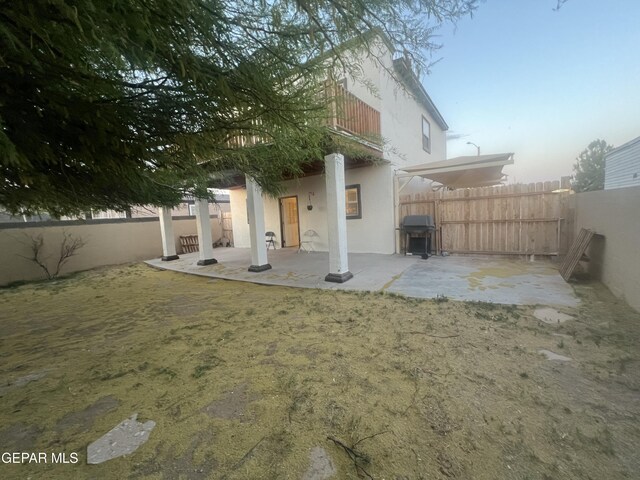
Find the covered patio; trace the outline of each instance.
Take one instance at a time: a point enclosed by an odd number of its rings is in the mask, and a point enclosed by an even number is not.
[[[572,289],[560,276],[555,265],[548,261],[529,262],[524,260],[507,258],[459,256],[435,257],[423,260],[416,256],[348,253],[348,259],[353,277],[348,283],[326,282],[322,274],[329,260],[329,252],[298,253],[294,247],[268,251],[270,270],[257,273],[247,271],[252,259],[251,250],[244,248],[217,248],[214,253],[218,263],[209,265],[198,265],[198,253],[185,254],[175,261],[165,262],[160,259],[148,260],[147,264],[157,268],[213,278],[249,282],[258,284],[306,288],[385,292],[417,298],[431,298],[446,297],[453,300],[490,302],[501,304],[536,305],[553,305],[563,307],[576,307],[579,302]]]
[[[409,267],[418,261],[418,257],[372,254],[349,254],[349,262],[353,278],[347,283],[326,282],[323,273],[329,261],[329,252],[298,253],[297,248],[282,248],[268,251],[270,269],[257,274],[249,271],[247,267],[251,261],[251,249],[239,248],[215,248],[215,256],[219,263],[207,266],[197,265],[198,253],[180,255],[180,259],[170,262],[164,262],[160,259],[148,260],[147,264],[158,268],[203,276],[256,283],[266,285],[291,286],[289,287],[373,291],[383,290]]]
[[[314,272],[323,273],[322,281],[341,284],[350,280],[354,277],[349,265],[347,234],[345,183],[345,169],[355,168],[375,162],[357,157],[347,157],[337,152],[325,156],[323,160],[307,165],[305,175],[317,175],[323,172],[325,201],[323,219],[326,228],[328,252],[323,265],[319,264]],[[267,246],[264,235],[270,230],[266,225],[265,216],[265,199],[260,185],[248,175],[234,181],[235,186],[243,185],[246,190],[246,222],[248,226],[248,242],[251,263],[243,268],[251,274],[258,274],[273,269],[267,258]],[[196,198],[194,203],[199,250],[195,256],[197,266],[203,267],[218,263],[217,252],[214,256],[208,201],[204,198]],[[161,258],[161,262],[182,264],[176,250],[175,236],[173,232],[171,209],[160,207],[159,212],[163,254]],[[177,267],[166,267],[172,270]],[[298,243],[303,239],[299,238]]]

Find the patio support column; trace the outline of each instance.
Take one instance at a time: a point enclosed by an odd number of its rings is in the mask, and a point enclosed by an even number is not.
[[[328,239],[329,247],[329,272],[324,281],[342,283],[352,278],[353,274],[349,271],[348,262],[345,190],[344,156],[340,154],[335,153],[325,156],[325,173],[327,200]]]
[[[198,266],[209,265],[217,263],[213,253],[212,238],[208,199],[195,198],[195,206],[196,222],[199,250],[199,259],[197,262]]]
[[[268,262],[265,238],[265,232],[264,207],[261,187],[250,177],[246,175],[247,203],[247,210],[250,230],[251,258],[252,263],[248,270],[251,272],[261,272],[272,268]]]
[[[399,191],[400,193],[399,179],[397,175],[397,171],[394,171],[393,180],[393,187],[394,209],[394,253],[399,255],[400,251],[400,212]]]
[[[179,259],[178,255],[176,254],[175,241],[172,224],[172,209],[169,207],[159,207],[159,216],[161,232],[163,253],[162,261],[169,261]]]

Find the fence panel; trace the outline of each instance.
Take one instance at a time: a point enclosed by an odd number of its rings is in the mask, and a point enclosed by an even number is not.
[[[482,187],[449,191],[430,192],[400,196],[400,219],[409,214],[432,215],[436,224],[435,247],[438,252],[443,250],[453,253],[560,255],[566,251],[565,230],[570,227],[569,191],[560,189],[560,181],[530,183],[493,187]]]

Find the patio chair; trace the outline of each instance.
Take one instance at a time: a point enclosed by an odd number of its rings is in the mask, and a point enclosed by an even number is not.
[[[276,241],[275,243],[276,236],[274,232],[273,231],[269,231],[265,233],[266,237],[266,241],[267,251],[272,245],[274,250],[276,249]]]
[[[314,237],[319,237],[318,233],[314,229],[309,229],[303,233],[303,236],[299,246],[298,252],[304,251],[308,253],[316,250],[315,249],[313,244],[314,240]]]

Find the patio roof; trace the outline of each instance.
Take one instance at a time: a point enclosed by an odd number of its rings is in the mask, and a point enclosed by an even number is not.
[[[232,190],[246,187],[246,178],[244,174],[236,172],[226,172],[225,179],[216,182],[217,187]],[[381,157],[373,160],[369,158],[355,157],[344,154],[345,164],[345,170],[347,170],[385,163],[390,163]],[[316,160],[302,166],[302,173],[295,178],[299,178],[323,174],[324,173],[325,163],[323,160]],[[281,180],[292,180],[294,176],[286,176]]]
[[[398,176],[405,177],[418,176],[432,180],[451,188],[465,188],[496,185],[502,182],[506,176],[501,172],[503,167],[514,163],[513,153],[494,154],[473,156],[462,156],[438,162],[427,163],[403,168],[406,173]]]

